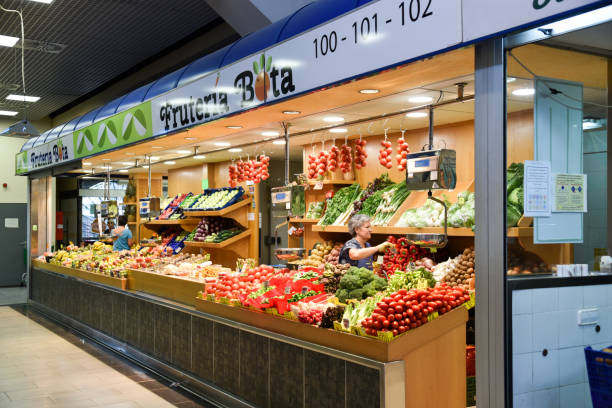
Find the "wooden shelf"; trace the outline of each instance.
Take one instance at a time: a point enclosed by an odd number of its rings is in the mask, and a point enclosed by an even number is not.
[[[322,183],[324,185],[351,185],[357,182],[356,180],[326,180],[318,181],[314,180],[310,180],[308,181],[309,185],[314,185],[318,183]]]
[[[316,218],[318,219],[303,218],[295,217],[294,218],[290,218],[290,222],[293,223],[318,223],[320,219]]]
[[[247,230],[222,242],[218,243],[195,242],[193,241],[184,241],[185,247],[204,248],[208,248],[219,249],[227,247],[251,235],[251,230]]]
[[[403,235],[412,233],[435,234],[440,234],[444,232],[444,228],[440,227],[423,228],[401,227],[392,227],[372,226],[372,233],[386,235],[394,234]],[[323,226],[315,225],[312,229],[317,232],[325,232],[348,233],[348,226]],[[448,236],[467,237],[474,237],[474,232],[469,228],[448,228]]]
[[[508,237],[532,237],[534,232],[532,227],[512,227],[514,228],[509,228],[507,234]]]
[[[120,205],[138,205],[138,203],[134,202],[125,202]]]
[[[237,203],[227,207],[220,210],[211,211],[189,210],[184,211],[184,215],[188,217],[194,217],[217,216],[223,216],[230,213],[251,203],[251,200],[245,199]]]
[[[175,225],[187,225],[185,224],[192,225],[197,224],[198,220],[186,218],[188,219],[170,220],[157,220],[145,221],[141,222],[146,226],[154,226]]]

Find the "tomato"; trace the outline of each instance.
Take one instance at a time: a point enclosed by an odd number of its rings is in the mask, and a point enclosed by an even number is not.
[[[409,308],[406,311],[408,317],[412,317],[414,314],[414,313],[413,309]]]
[[[376,319],[378,321],[382,323],[382,321],[383,323],[385,319],[386,321],[386,317],[383,315],[378,315]]]
[[[389,306],[395,309],[398,305],[399,304],[395,301],[393,301]]]
[[[379,322],[378,319],[374,324],[374,328],[378,330],[380,330],[383,326],[383,325],[380,320]]]
[[[402,313],[404,309],[402,305],[398,304],[394,307],[394,308],[396,312]]]
[[[408,314],[407,311],[403,311],[402,314],[402,318],[406,318]]]
[[[405,289],[400,289],[397,293],[401,295],[402,295],[402,296],[407,294],[407,290]]]
[[[387,307],[387,314],[391,314],[391,315],[395,313],[395,309],[393,307],[389,307],[388,309]]]
[[[413,305],[415,306],[412,306],[411,310],[412,310],[414,314],[416,314],[420,313],[421,309],[422,308],[418,305]]]
[[[392,324],[393,329],[398,329],[399,327],[399,322],[397,321],[393,321]]]
[[[390,324],[389,320],[385,320],[382,322],[382,326],[385,328],[388,328]]]
[[[401,327],[400,325],[398,329],[400,334],[405,332],[406,331],[406,327],[402,325]]]
[[[381,303],[383,303],[383,302],[387,304],[387,305],[391,303],[393,300],[393,299],[389,297],[384,297],[386,298],[383,298]]]
[[[375,314],[382,314],[383,312],[383,311],[380,307],[376,307],[373,312]]]
[[[378,307],[383,310],[387,310],[388,306],[388,303],[387,303],[383,301],[378,303]]]
[[[399,306],[400,304],[402,307],[405,306],[406,302],[405,303],[404,299],[400,298],[397,302]]]
[[[397,313],[393,316],[395,316],[395,320],[398,321],[403,319],[403,318],[402,314],[398,313]]]
[[[412,329],[415,329],[417,327],[417,323],[416,322],[412,322],[410,325],[411,330]]]
[[[399,331],[397,329],[393,329],[392,332],[393,332],[393,336],[397,336],[399,335]]]
[[[395,320],[395,316],[394,314],[390,314],[387,316],[387,320],[391,322]]]

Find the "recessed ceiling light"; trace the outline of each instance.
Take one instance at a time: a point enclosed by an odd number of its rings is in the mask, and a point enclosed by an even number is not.
[[[204,159],[207,157],[204,155],[197,155],[192,158],[196,159]]]
[[[176,153],[179,154],[188,154],[192,153],[192,151],[188,150],[177,150]]]
[[[48,4],[52,3],[53,0],[30,0],[30,1],[42,3]]]
[[[348,129],[344,128],[333,128],[329,130],[329,132],[334,133],[344,133],[348,132]]]
[[[120,170],[119,171],[119,172],[124,173],[128,173],[128,170],[126,169],[122,169]]]
[[[0,46],[9,47],[14,47],[15,45],[19,40],[19,38],[10,36],[0,35]]]
[[[169,165],[173,165],[177,163],[174,161],[165,161],[164,164]]]
[[[90,162],[82,162],[83,165],[88,166],[93,164]]]
[[[231,129],[241,129],[242,127],[243,126],[235,125],[230,125],[226,126],[226,128]]]
[[[377,89],[362,89],[358,91],[360,92],[358,93],[365,94],[375,94],[381,92]]]
[[[534,95],[535,91],[535,89],[531,88],[521,88],[513,91],[512,92],[513,95],[518,96],[529,96]]]
[[[344,121],[344,118],[340,116],[327,116],[323,118],[323,121],[330,123],[333,123],[340,122]]]
[[[194,137],[185,137],[184,139],[188,141],[195,141],[199,139],[195,137]]]
[[[36,102],[41,99],[39,98],[41,97],[33,96],[32,96],[11,94],[6,97],[7,100],[11,100],[25,102]]]
[[[506,82],[509,83],[516,81],[516,78],[512,77],[507,77],[507,78]]]
[[[583,130],[590,130],[594,129],[603,128],[603,122],[602,124],[599,120],[592,118],[584,118],[582,126]]]
[[[128,156],[133,156],[136,154],[132,152],[126,152],[125,154]]]
[[[16,116],[18,113],[19,112],[13,111],[0,110],[0,116]]]
[[[227,147],[231,145],[231,143],[227,142],[215,142],[214,145],[218,147]]]
[[[432,97],[424,96],[416,96],[408,98],[408,101],[412,103],[426,103],[434,101]]]
[[[241,152],[242,152],[242,149],[240,148],[232,148],[227,151],[234,153]]]
[[[142,168],[148,169],[150,167],[147,165],[143,165]]]
[[[111,161],[111,159],[109,158],[103,158],[100,160],[105,161]]]
[[[406,117],[413,118],[420,118],[427,117],[428,115],[427,113],[423,112],[410,112],[406,114]]]
[[[157,146],[151,146],[152,149],[162,149],[165,147]]]
[[[155,161],[159,160],[160,158],[161,157],[154,156],[150,156],[150,160]]]
[[[301,113],[300,111],[286,110],[282,112],[283,114],[290,115],[297,115]]]
[[[285,145],[286,143],[286,141],[284,140],[276,140],[272,142],[275,145]]]
[[[134,164],[135,163],[129,162],[123,162],[120,164],[130,166]]]
[[[264,131],[260,133],[262,134],[260,135],[264,136],[269,137],[279,136],[279,132],[275,131]]]

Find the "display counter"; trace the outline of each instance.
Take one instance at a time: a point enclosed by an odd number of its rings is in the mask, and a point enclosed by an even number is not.
[[[156,365],[216,398],[218,402],[228,406],[283,406],[418,407],[463,407],[466,393],[465,372],[465,324],[468,312],[462,306],[389,342],[328,329],[323,329],[270,314],[198,299],[195,284],[193,295],[189,298],[190,286],[176,284],[182,280],[138,271],[129,271],[127,290],[100,280],[88,279],[89,275],[79,275],[70,269],[34,260],[32,265],[31,296],[34,306],[80,330],[86,330],[120,352]],[[160,288],[175,284],[177,297],[174,301],[143,293],[147,291],[159,294]]]

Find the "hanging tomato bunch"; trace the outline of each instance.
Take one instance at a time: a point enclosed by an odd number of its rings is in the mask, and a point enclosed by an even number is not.
[[[380,142],[382,147],[379,151],[378,159],[380,164],[390,170],[392,166],[392,143],[386,139]]]
[[[310,154],[309,156],[308,154],[308,178],[312,179],[316,178],[317,172],[317,158],[314,154]]]
[[[355,141],[355,166],[358,170],[366,166],[366,158],[368,157],[365,148],[366,144],[366,140],[364,139],[360,139]]]
[[[397,166],[398,171],[406,171],[407,156],[410,150],[408,145],[403,136],[398,139],[398,148],[396,156]]]
[[[267,156],[262,154],[255,160],[244,161],[240,160],[234,165],[230,165],[228,173],[229,175],[229,186],[234,187],[239,183],[249,181],[257,184],[269,178],[269,166],[270,158]]]
[[[327,169],[331,172],[337,171],[340,152],[340,151],[337,146],[336,147],[334,143],[331,148],[329,153],[328,154],[328,160]]]
[[[351,170],[352,159],[351,156],[351,147],[347,144],[346,143],[341,147],[340,152],[340,162],[339,166],[343,173],[349,173]]]
[[[322,176],[327,172],[328,168],[328,153],[324,151],[322,151],[318,153],[317,158],[317,174],[318,176]]]

